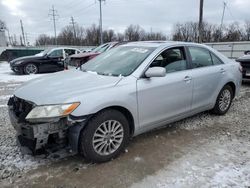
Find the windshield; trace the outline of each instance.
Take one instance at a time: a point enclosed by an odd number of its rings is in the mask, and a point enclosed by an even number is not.
[[[82,65],[81,69],[84,71],[96,72],[97,74],[115,76],[127,76],[131,74],[155,49],[156,48],[150,47],[146,47],[126,46],[120,46],[118,47],[113,49],[102,54]]]
[[[107,44],[102,44],[104,45],[99,46],[92,50],[94,51],[91,52],[101,53],[107,50],[107,48],[111,45]]]
[[[49,52],[50,50],[51,52],[51,49],[47,49],[35,55],[36,56],[43,56]]]

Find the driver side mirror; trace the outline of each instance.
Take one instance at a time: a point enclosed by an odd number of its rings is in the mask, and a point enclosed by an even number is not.
[[[154,77],[165,77],[166,75],[166,69],[162,67],[151,67],[153,68],[149,68],[145,73],[145,75],[147,78]]]

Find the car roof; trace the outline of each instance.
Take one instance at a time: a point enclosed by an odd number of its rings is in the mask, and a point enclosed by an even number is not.
[[[124,46],[133,46],[150,47],[156,47],[154,48],[162,47],[166,47],[176,45],[181,45],[185,46],[188,45],[195,46],[206,47],[205,45],[194,43],[188,42],[172,41],[139,41],[137,42],[129,42],[125,44],[121,45]]]
[[[77,48],[71,47],[57,47],[53,48],[50,48],[50,50],[54,50],[63,49],[70,49],[77,50],[81,51]]]

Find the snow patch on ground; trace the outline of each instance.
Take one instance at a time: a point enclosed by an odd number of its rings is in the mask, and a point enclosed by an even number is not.
[[[31,80],[35,78],[39,78],[38,77],[46,75],[47,74],[43,74],[27,75],[18,75],[13,72],[10,68],[10,67],[9,63],[5,62],[1,62],[3,63],[0,63],[0,82],[23,82]]]
[[[136,162],[140,162],[144,160],[142,158],[137,156],[137,157],[134,158],[135,163]]]
[[[2,95],[1,97],[0,95],[0,100],[6,100],[10,98],[12,96],[10,95]]]
[[[180,188],[203,187],[250,187],[250,162],[249,158],[250,154],[250,146],[245,148],[244,147],[240,148],[236,140],[235,140],[234,144],[222,145],[218,142],[209,143],[200,147],[195,151],[191,151],[182,157],[176,160],[170,164],[166,166],[161,170],[150,176],[148,176],[141,181],[136,183],[131,186],[133,188],[145,188],[143,187],[152,188],[167,188],[176,187]],[[237,152],[228,154],[227,151],[229,146],[231,150],[237,150]],[[221,164],[222,156],[227,163]]]

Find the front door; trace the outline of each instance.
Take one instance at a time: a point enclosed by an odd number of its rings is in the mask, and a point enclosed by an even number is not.
[[[186,56],[185,51],[183,47],[178,47],[165,50],[153,61],[150,67],[154,67],[158,66],[166,68],[167,73],[165,77],[143,78],[138,79],[137,84],[138,99],[139,121],[141,128],[146,127],[151,127],[159,123],[167,121],[179,116],[183,115],[189,111],[191,107],[192,97],[192,77],[190,76],[192,71],[188,69],[188,65]]]

